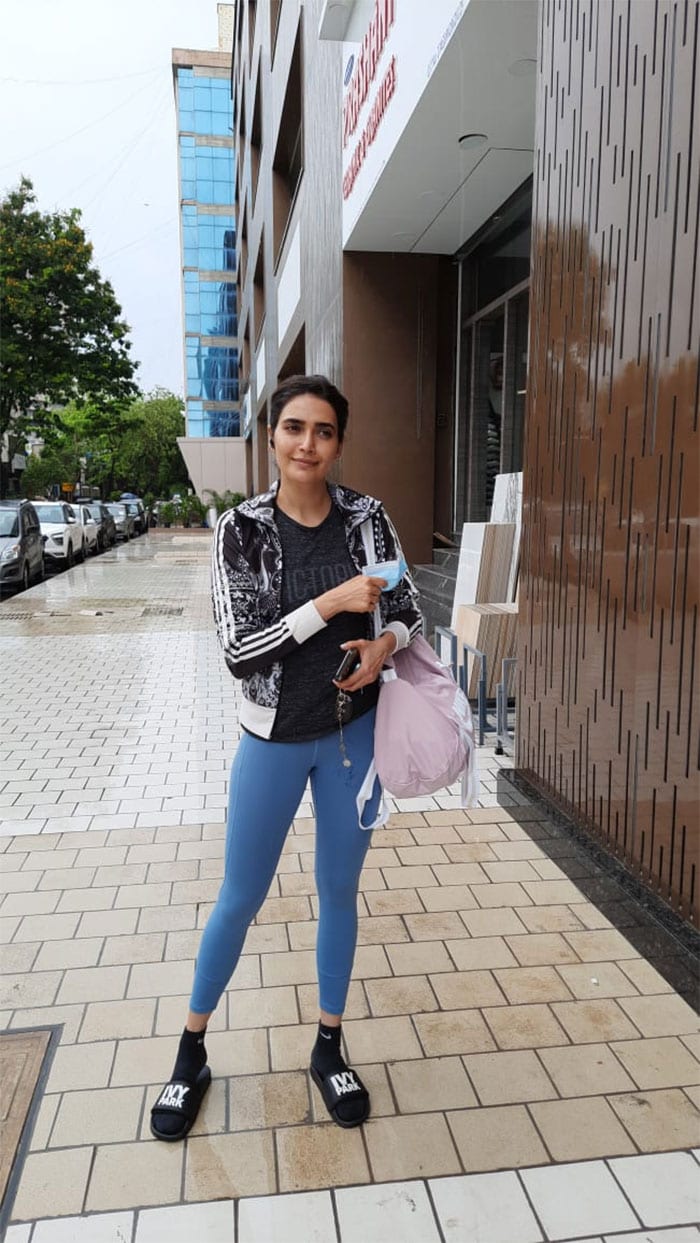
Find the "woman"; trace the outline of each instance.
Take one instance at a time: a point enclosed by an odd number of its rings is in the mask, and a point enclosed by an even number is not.
[[[309,1068],[332,1118],[342,1127],[359,1126],[369,1115],[369,1095],[357,1075],[346,1065],[341,1052],[341,1024],[356,945],[358,884],[381,794],[378,782],[364,810],[357,798],[371,764],[379,674],[388,655],[411,642],[422,629],[416,591],[407,573],[396,534],[380,502],[326,481],[341,453],[349,405],[335,386],[322,376],[295,376],[281,384],[270,401],[271,442],[279,468],[280,484],[223,515],[216,528],[213,556],[213,603],[218,634],[231,674],[243,679],[242,736],[231,772],[223,884],[201,940],[188,1016],[171,1078],[151,1110],[151,1130],[158,1139],[179,1140],[189,1132],[211,1078],[204,1041],[207,1023],[236,967],[248,928],[268,893],[292,818],[310,778],[316,818],[315,874],[319,900],[317,955],[321,1017]],[[362,527],[371,524],[375,554],[393,580],[362,573],[367,564]],[[348,676],[338,668],[347,651],[360,661]],[[379,604],[382,627],[376,639],[371,618]]]

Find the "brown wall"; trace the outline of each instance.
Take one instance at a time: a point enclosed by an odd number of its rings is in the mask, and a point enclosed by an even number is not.
[[[343,385],[350,404],[351,415],[342,462],[342,482],[382,498],[398,530],[407,559],[412,563],[432,560],[436,386],[436,337],[439,260],[434,256],[348,252],[343,257],[343,331],[344,349]]]
[[[698,524],[698,353],[700,273],[697,269],[699,196],[697,43],[699,2],[565,4],[544,0],[541,12],[535,181],[529,394],[526,440],[519,658],[518,764],[686,916],[697,921],[699,832],[698,773],[698,574],[700,543]]]

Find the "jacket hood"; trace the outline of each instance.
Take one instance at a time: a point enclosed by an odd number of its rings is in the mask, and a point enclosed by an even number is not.
[[[343,516],[348,531],[355,529],[368,517],[376,513],[381,507],[381,501],[338,484],[330,483],[327,486],[332,500]],[[270,525],[274,525],[274,507],[280,481],[276,481],[267,492],[255,496],[241,503],[236,510],[238,514],[250,519]]]

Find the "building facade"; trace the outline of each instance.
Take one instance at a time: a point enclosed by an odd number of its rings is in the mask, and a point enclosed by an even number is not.
[[[410,561],[422,567],[426,603],[437,609],[448,579],[432,558],[436,542],[490,516],[495,474],[523,471],[523,523],[519,597],[517,767],[688,917],[697,919],[700,806],[698,800],[698,281],[698,1],[662,0],[620,8],[611,0],[434,0],[429,6],[406,0],[238,0],[235,15],[233,73],[241,393],[249,488],[265,488],[274,473],[267,435],[268,396],[279,379],[294,372],[324,371],[349,395],[351,415],[339,478],[383,497],[398,524]]]
[[[183,357],[186,427],[179,444],[196,491],[201,498],[206,491],[245,490],[245,453],[241,436],[239,392],[236,288],[236,228],[233,203],[234,149],[231,119],[230,74],[232,5],[218,5],[220,50],[214,51],[173,50],[172,58],[178,139],[178,172],[182,267]]]

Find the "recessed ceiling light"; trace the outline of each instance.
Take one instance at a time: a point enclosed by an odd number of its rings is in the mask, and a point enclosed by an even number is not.
[[[481,146],[488,141],[487,135],[480,133],[468,133],[460,136],[458,142],[463,150],[469,150],[477,148]]]
[[[536,59],[527,58],[523,58],[517,60],[508,67],[508,72],[511,76],[518,77],[524,77],[533,75],[536,71],[537,63]]]

